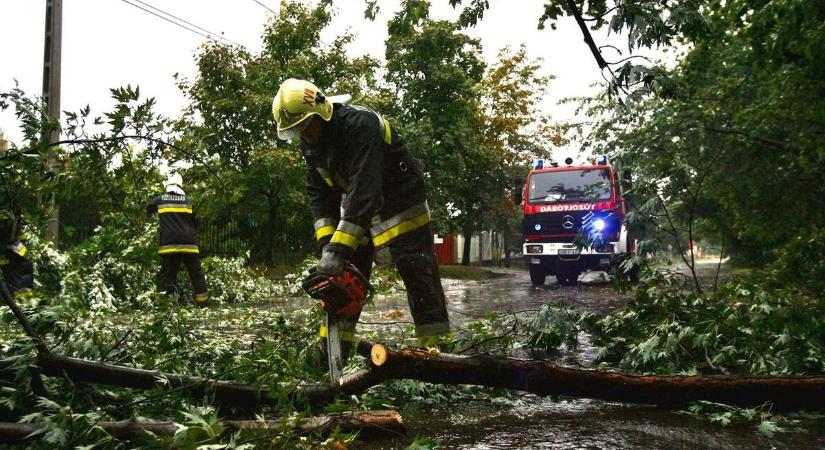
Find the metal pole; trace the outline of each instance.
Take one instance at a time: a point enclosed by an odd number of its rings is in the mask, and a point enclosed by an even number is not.
[[[43,98],[46,103],[49,117],[58,122],[60,118],[61,59],[62,41],[62,0],[46,0],[45,32],[44,49],[43,80]],[[47,230],[47,238],[56,245],[58,244],[59,230],[59,208],[53,195],[49,200],[49,218]],[[47,152],[47,165],[50,171],[58,170],[55,149],[50,147]],[[58,141],[60,134],[58,128],[44,133],[43,140],[48,143]]]

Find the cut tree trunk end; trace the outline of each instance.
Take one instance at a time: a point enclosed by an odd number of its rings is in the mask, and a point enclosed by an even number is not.
[[[402,437],[406,435],[406,428],[400,415],[394,410],[376,410],[374,411],[354,411],[299,419],[258,421],[254,420],[227,420],[222,422],[228,432],[244,430],[271,431],[304,435],[319,432],[326,435],[335,430],[343,432],[358,432],[361,438],[391,436]],[[103,422],[96,424],[116,437],[126,439],[144,436],[147,432],[159,435],[174,435],[178,428],[173,422],[124,420],[115,422]],[[36,431],[38,427],[27,423],[18,423],[0,422],[0,444],[21,444],[28,441],[27,436]]]
[[[481,356],[468,357],[409,349],[393,350],[381,344],[376,344],[367,349],[367,345],[358,345],[359,353],[370,359],[374,371],[384,379],[413,379],[438,384],[475,385],[524,391],[541,396],[556,395],[588,398],[627,403],[651,404],[672,408],[684,408],[689,402],[701,400],[748,407],[771,403],[774,410],[825,410],[825,377],[770,377],[625,375],[620,373],[562,367],[547,361]]]

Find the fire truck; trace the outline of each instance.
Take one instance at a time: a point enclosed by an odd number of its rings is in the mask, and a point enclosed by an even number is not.
[[[574,165],[572,158],[566,158],[564,166],[538,159],[516,196],[516,201],[523,204],[524,215],[522,224],[524,238],[523,253],[533,285],[543,285],[548,275],[554,275],[559,284],[576,284],[581,273],[590,270],[611,270],[633,251],[633,242],[629,241],[623,218],[628,210],[623,198],[623,184],[630,185],[630,171],[624,171],[621,182],[606,156],[597,156],[586,164]]]

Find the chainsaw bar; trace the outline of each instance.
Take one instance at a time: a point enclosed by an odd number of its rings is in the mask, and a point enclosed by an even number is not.
[[[327,351],[330,381],[333,388],[337,389],[340,385],[340,379],[342,375],[343,363],[339,325],[337,319],[332,318],[328,312],[325,317],[327,332]]]
[[[302,284],[303,289],[312,297],[321,301],[325,311],[325,325],[327,332],[327,354],[331,386],[335,389],[339,388],[343,369],[343,362],[341,333],[339,320],[349,319],[358,315],[365,304],[367,293],[371,290],[367,279],[354,265],[349,264],[341,276],[328,276],[320,274],[313,268]]]

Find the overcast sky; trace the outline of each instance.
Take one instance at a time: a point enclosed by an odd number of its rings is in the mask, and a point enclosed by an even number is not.
[[[167,22],[120,0],[64,0],[62,86],[61,106],[63,110],[76,110],[89,103],[97,114],[106,111],[112,104],[109,95],[109,88],[130,84],[140,86],[142,95],[156,97],[159,112],[168,116],[178,116],[186,101],[174,82],[173,73],[191,77],[195,74],[194,53],[206,38]],[[556,76],[550,87],[553,95],[544,102],[545,110],[560,120],[573,119],[573,107],[555,105],[560,98],[591,94],[597,91],[590,85],[603,79],[573,20],[567,19],[555,30],[537,30],[537,20],[542,10],[542,0],[492,0],[490,9],[481,23],[467,33],[482,40],[486,60],[492,62],[500,48],[526,43],[530,57],[544,59],[544,72]],[[40,95],[42,86],[43,35],[45,0],[0,0],[0,91],[7,91],[17,81],[25,92]],[[260,50],[260,36],[271,12],[253,0],[142,0],[150,4],[244,46],[254,53]],[[399,9],[399,0],[380,1],[381,13],[374,23],[363,18],[364,0],[336,0],[336,16],[322,38],[329,43],[335,36],[349,30],[357,36],[348,50],[354,56],[366,54],[383,59],[387,20]],[[8,112],[0,113],[0,130],[4,130],[7,138],[18,143],[21,136],[14,116]],[[432,15],[437,18],[453,18],[458,15],[445,0],[433,0]],[[281,2],[277,0],[258,0],[276,12]],[[594,34],[599,43],[606,42],[607,36],[601,32]]]

